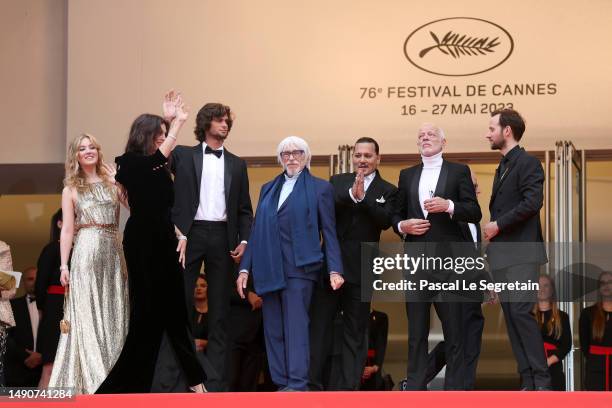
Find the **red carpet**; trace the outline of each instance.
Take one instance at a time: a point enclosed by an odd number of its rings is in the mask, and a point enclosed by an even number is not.
[[[74,400],[59,402],[7,401],[4,397],[0,405],[15,408],[30,408],[37,407],[48,408],[61,407],[79,408],[83,407],[116,408],[137,408],[141,407],[152,408],[162,407],[185,408],[235,407],[248,408],[280,408],[317,408],[321,407],[382,408],[400,407],[413,408],[435,408],[439,407],[460,408],[526,408],[530,407],[555,408],[612,408],[612,392],[575,392],[571,393],[559,392],[527,392],[477,391],[474,392],[338,392],[236,393],[211,393],[203,395],[189,394],[140,394],[79,396]]]

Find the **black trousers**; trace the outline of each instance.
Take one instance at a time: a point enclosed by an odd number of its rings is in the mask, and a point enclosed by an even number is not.
[[[229,352],[228,325],[230,306],[230,291],[234,288],[235,276],[235,265],[229,254],[230,249],[228,243],[227,224],[223,222],[195,221],[189,233],[186,255],[185,282],[185,292],[189,310],[193,309],[193,299],[195,284],[203,264],[208,286],[208,343],[206,351],[207,358],[214,370],[208,377],[207,388],[211,391],[227,391],[229,386],[228,382],[230,359]]]
[[[464,320],[464,356],[465,360],[464,385],[464,390],[473,390],[475,386],[476,373],[478,361],[481,350],[481,343],[484,326],[484,317],[482,311],[480,302],[468,302],[463,304]],[[436,345],[428,355],[428,365],[426,377],[426,383],[430,383],[446,364],[446,343],[443,341]]]
[[[428,340],[430,328],[430,311],[432,303],[441,322],[445,343],[445,353],[447,364],[444,387],[445,390],[463,390],[465,365],[464,352],[463,315],[463,303],[459,302],[439,301],[433,302],[424,300],[419,302],[406,302],[406,309],[408,320],[408,361],[406,390],[427,390],[428,352]]]
[[[334,320],[338,310],[342,310],[341,378],[329,380],[338,385],[334,388],[344,390],[358,390],[367,355],[367,334],[369,319],[370,302],[362,302],[361,293],[361,286],[350,282],[346,282],[339,291],[335,292],[328,288],[317,287],[313,296],[310,313],[311,317],[310,337],[311,341],[311,354],[309,375],[310,379],[309,387],[313,390],[322,390],[327,388],[323,382],[324,374],[327,358],[331,354]]]
[[[231,348],[230,354],[229,383],[229,390],[232,392],[251,392],[257,390],[257,384],[259,375],[263,368],[265,357],[265,349],[263,336],[262,313],[261,309],[253,311],[250,305],[246,304],[231,304],[229,334]]]
[[[536,387],[551,387],[551,382],[541,332],[532,312],[536,297],[536,291],[508,291],[500,293],[501,306],[505,317],[508,335],[515,358],[517,362],[522,388],[532,389]],[[493,277],[496,282],[519,282],[538,281],[538,265],[532,264],[523,264],[493,271]]]

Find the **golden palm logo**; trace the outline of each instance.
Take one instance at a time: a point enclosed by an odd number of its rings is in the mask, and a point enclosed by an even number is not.
[[[436,20],[426,23],[412,30],[405,40],[403,49],[406,59],[418,69],[435,75],[452,76],[466,76],[479,74],[494,69],[507,61],[514,49],[514,40],[508,31],[496,23],[478,18],[472,17],[451,17]]]
[[[435,49],[437,49],[444,54],[457,58],[464,56],[473,56],[484,55],[495,52],[494,48],[500,44],[498,36],[489,40],[489,37],[482,38],[474,37],[466,35],[462,35],[448,31],[440,41],[438,37],[433,31],[428,31],[435,42],[435,45],[422,49],[419,53],[419,57],[423,58],[426,54]]]

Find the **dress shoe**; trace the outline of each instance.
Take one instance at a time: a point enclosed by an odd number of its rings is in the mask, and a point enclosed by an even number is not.
[[[194,386],[190,386],[189,388],[191,392],[196,393],[204,393],[208,392],[206,388],[203,383],[201,383],[199,384]]]
[[[535,391],[553,391],[551,386],[536,386],[535,389]]]

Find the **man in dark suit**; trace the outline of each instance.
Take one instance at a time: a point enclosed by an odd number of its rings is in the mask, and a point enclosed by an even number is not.
[[[172,220],[182,235],[179,242],[179,251],[186,247],[185,264],[185,290],[188,310],[192,309],[193,293],[196,279],[204,262],[209,287],[208,294],[209,312],[208,316],[209,332],[207,356],[214,370],[208,374],[207,388],[212,391],[227,391],[228,385],[229,349],[227,324],[230,307],[230,294],[235,276],[235,268],[244,253],[249,236],[253,214],[249,193],[249,185],[246,162],[228,151],[223,145],[232,127],[233,121],[231,107],[216,103],[209,103],[200,109],[196,118],[195,134],[199,144],[193,147],[177,146],[171,156],[171,167],[174,174],[175,200],[172,210]],[[160,354],[169,355],[165,339]],[[176,370],[164,369],[158,365],[157,372],[172,371],[176,374]],[[163,390],[164,386],[156,381],[155,390]],[[169,116],[165,108],[164,116]]]
[[[7,342],[7,351],[5,359],[6,366],[5,371],[6,385],[12,387],[36,387],[40,379],[42,366],[42,357],[36,347],[38,330],[39,316],[34,293],[37,269],[29,266],[23,273],[23,283],[26,290],[26,296],[11,300],[11,305],[15,321],[15,327],[9,328]]]
[[[487,251],[488,261],[494,279],[499,282],[538,282],[539,266],[547,262],[547,257],[543,242],[539,212],[543,204],[543,192],[544,174],[542,166],[538,159],[526,153],[518,144],[525,130],[525,124],[519,113],[509,108],[492,113],[486,137],[492,150],[500,150],[503,156],[499,166],[496,171],[490,205],[491,221],[483,227],[484,238],[490,241]],[[518,370],[521,378],[521,388],[525,390],[550,390],[550,378],[540,330],[531,312],[536,298],[536,291],[514,291],[501,294],[502,305],[509,337],[518,366]]]
[[[233,392],[249,392],[257,390],[257,383],[265,361],[265,347],[263,339],[262,314],[262,299],[249,287],[246,291],[245,299],[241,299],[236,291],[232,291],[229,331],[230,347],[229,390]]]
[[[446,141],[443,131],[433,124],[423,124],[418,132],[417,143],[423,163],[401,171],[399,179],[399,209],[393,220],[394,228],[410,245],[408,250],[412,256],[415,244],[421,246],[428,257],[433,256],[440,258],[460,255],[454,252],[453,243],[467,242],[459,222],[480,222],[481,214],[469,169],[466,165],[446,161],[441,157]],[[448,294],[422,290],[415,293],[407,293],[406,309],[408,318],[409,346],[406,390],[426,390],[426,380],[430,310],[432,301],[442,324],[446,347],[447,367],[444,387],[448,390],[464,390],[463,376],[464,372],[462,303],[448,301]],[[418,283],[421,279],[429,282],[444,281],[458,277],[453,272],[438,270],[420,270],[411,277]]]
[[[341,255],[337,238],[334,208],[334,191],[329,182],[312,176],[309,171],[311,155],[307,142],[299,137],[291,136],[282,140],[277,149],[279,162],[283,165],[284,172],[262,186],[250,243],[240,266],[240,273],[236,283],[239,294],[245,299],[245,290],[251,273],[255,291],[263,298],[262,311],[267,356],[272,379],[281,391],[308,391],[309,351],[309,311],[314,287],[322,273],[329,281],[332,289],[338,290],[343,284]]]
[[[377,170],[380,161],[379,144],[372,138],[364,137],[356,141],[352,159],[355,172],[336,175],[331,177],[330,182],[334,188],[335,194],[336,229],[342,255],[345,283],[340,291],[332,291],[327,285],[316,288],[311,308],[311,346],[310,389],[322,390],[323,369],[330,347],[329,343],[334,317],[339,308],[342,312],[343,329],[342,356],[342,375],[340,389],[347,390],[358,390],[367,354],[367,339],[364,335],[367,331],[368,325],[373,276],[371,272],[362,274],[362,261],[366,266],[371,264],[371,259],[376,256],[370,245],[362,247],[362,243],[379,243],[381,232],[391,226],[391,218],[397,202],[397,188],[383,179]]]
[[[464,378],[464,390],[473,390],[475,385],[477,366],[481,348],[482,335],[484,327],[484,318],[481,305],[483,295],[481,291],[475,291],[477,292],[468,294],[472,301],[467,301],[462,305],[463,309],[464,337],[464,357],[465,361]],[[445,342],[441,341],[430,352],[428,358],[428,368],[426,378],[427,383],[431,382],[446,364],[445,346]],[[462,222],[460,223],[465,241],[474,241],[475,249],[474,256],[481,256],[481,232],[479,223],[468,223]],[[480,190],[475,173],[470,169],[471,173],[471,177],[477,197],[480,193]],[[489,280],[487,273],[485,271],[472,277],[469,281],[476,282],[481,279]]]

